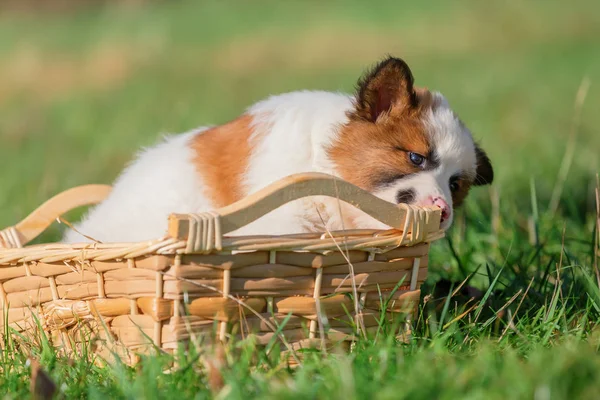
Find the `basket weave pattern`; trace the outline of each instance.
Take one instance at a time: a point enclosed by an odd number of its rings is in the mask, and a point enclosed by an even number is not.
[[[242,338],[252,335],[263,345],[271,340],[282,321],[287,320],[280,332],[293,348],[304,347],[316,340],[329,343],[352,340],[357,332],[355,303],[349,294],[357,293],[361,328],[377,328],[383,301],[389,313],[411,313],[418,302],[421,284],[427,276],[429,243],[444,235],[439,229],[439,210],[389,204],[343,181],[332,182],[331,177],[313,174],[291,177],[231,206],[209,213],[170,216],[168,236],[153,241],[134,243],[45,244],[20,247],[46,227],[44,223],[17,225],[0,232],[0,300],[6,315],[0,325],[7,323],[17,331],[26,332],[36,329],[35,320],[60,344],[68,348],[84,339],[78,334],[83,326],[89,329],[102,340],[135,351],[144,351],[154,346],[169,351],[192,335],[216,333],[219,340]],[[359,230],[296,235],[227,237],[223,234],[244,225],[289,201],[314,194],[332,194],[397,228],[389,231]],[[109,191],[85,196],[89,191],[70,192],[77,200],[61,207],[50,207],[54,212],[100,201]],[[33,214],[44,211],[44,221],[51,221],[48,211],[50,200]]]

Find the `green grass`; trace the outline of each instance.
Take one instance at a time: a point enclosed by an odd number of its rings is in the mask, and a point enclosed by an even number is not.
[[[50,196],[80,183],[110,183],[139,146],[152,144],[163,132],[179,132],[204,124],[222,123],[239,114],[247,105],[270,94],[305,88],[350,91],[361,71],[388,52],[405,58],[411,65],[418,84],[442,91],[489,153],[498,176],[493,188],[474,190],[447,238],[433,246],[421,313],[415,324],[415,338],[407,345],[398,344],[391,333],[360,341],[350,355],[310,356],[302,368],[292,372],[277,366],[277,360],[246,343],[229,349],[223,375],[225,386],[220,396],[231,398],[525,398],[546,399],[597,398],[600,393],[599,343],[600,294],[594,273],[595,175],[600,169],[600,6],[594,1],[509,1],[494,3],[473,0],[420,2],[381,1],[376,4],[355,0],[344,2],[168,2],[138,7],[91,8],[64,14],[0,13],[0,227],[13,224]],[[124,398],[212,397],[205,368],[192,353],[181,355],[179,370],[163,375],[169,357],[148,357],[135,370],[119,366],[95,366],[86,358],[68,360],[43,343],[25,344],[18,340],[5,344],[0,364],[0,394],[17,399],[29,394],[29,357],[37,359],[59,387],[59,397]],[[573,126],[575,96],[586,75],[591,83],[573,139],[575,151],[556,214],[547,210]],[[448,281],[458,283],[470,276],[467,285],[481,289],[484,298],[468,302],[467,292],[448,297]],[[56,226],[38,240],[56,240],[60,228]],[[538,240],[530,239],[533,225]]]

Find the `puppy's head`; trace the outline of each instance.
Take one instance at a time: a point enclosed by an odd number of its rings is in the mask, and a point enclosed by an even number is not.
[[[341,126],[337,137],[328,150],[328,154],[343,178],[390,202],[420,205],[438,205],[442,210],[442,228],[447,229],[451,224],[453,217],[453,209],[461,204],[472,186],[490,184],[493,179],[493,169],[487,155],[474,141],[470,132],[450,108],[448,102],[440,93],[413,87],[413,76],[406,62],[396,58],[388,58],[380,63],[359,81],[354,107],[348,114],[348,122]]]

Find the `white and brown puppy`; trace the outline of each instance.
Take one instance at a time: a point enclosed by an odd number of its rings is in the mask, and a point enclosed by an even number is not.
[[[462,203],[471,186],[492,183],[493,169],[487,156],[475,143],[470,132],[459,119],[441,94],[413,87],[413,76],[406,62],[396,58],[387,58],[361,79],[355,95],[315,91],[301,91],[271,97],[252,106],[238,118],[224,125],[200,128],[183,134],[166,138],[163,142],[142,152],[115,182],[113,191],[107,199],[92,210],[76,228],[86,235],[101,241],[136,241],[159,238],[165,234],[169,213],[199,213],[228,205],[290,174],[313,171],[332,174],[357,185],[390,202],[440,206],[442,210],[442,228],[450,227],[454,208]],[[313,197],[292,202],[239,230],[233,234],[279,234],[354,228],[387,228],[383,224],[349,207],[339,207],[339,202],[328,198]],[[69,230],[64,239],[69,242],[86,241],[79,233]]]

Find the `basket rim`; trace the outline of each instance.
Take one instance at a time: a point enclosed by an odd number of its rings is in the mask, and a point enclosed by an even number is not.
[[[18,224],[0,231],[0,265],[31,261],[101,260],[119,258],[133,258],[156,254],[201,254],[272,250],[328,252],[341,250],[341,245],[346,250],[365,250],[381,252],[387,249],[433,241],[445,236],[440,227],[441,210],[436,207],[425,207],[390,203],[338,177],[321,173],[302,173],[288,176],[232,204],[214,211],[198,214],[170,214],[167,235],[151,241],[102,243],[98,242],[64,243],[49,243],[23,246],[40,234],[61,215],[77,207],[99,203],[109,195],[111,188],[106,185],[88,185],[72,188],[49,199]],[[278,235],[250,235],[230,236],[224,235],[248,224],[289,202],[309,196],[328,196],[342,201],[395,228],[388,230],[354,230]]]

